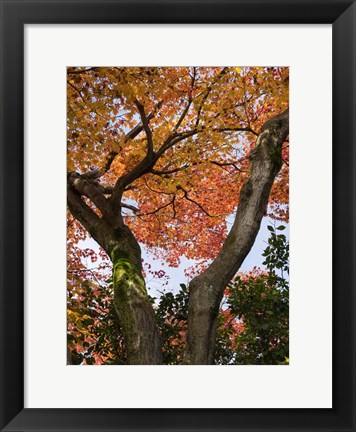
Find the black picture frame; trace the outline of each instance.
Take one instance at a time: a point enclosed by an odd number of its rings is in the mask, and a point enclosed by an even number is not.
[[[353,267],[355,262],[355,158],[356,4],[349,0],[213,0],[173,1],[151,0],[111,1],[87,0],[65,1],[1,0],[1,240],[1,405],[1,430],[6,431],[192,431],[277,431],[281,430],[328,431],[355,431],[356,423],[355,316],[355,280]],[[64,23],[157,23],[255,23],[332,23],[333,33],[333,222],[333,409],[32,409],[24,408],[24,271],[23,266],[24,230],[24,25],[29,23],[43,24]]]

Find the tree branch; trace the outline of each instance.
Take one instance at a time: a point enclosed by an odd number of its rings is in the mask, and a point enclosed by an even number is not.
[[[220,167],[232,166],[237,170],[240,172],[245,172],[236,166],[237,162],[238,161],[234,162],[223,162],[225,163],[214,161],[207,161],[210,163],[216,165]]]
[[[108,240],[110,230],[111,231],[105,221],[98,216],[82,199],[80,195],[74,188],[72,184],[68,180],[67,185],[67,201],[68,207],[73,217],[77,219],[84,227],[95,240],[105,249],[106,247],[106,243]]]
[[[144,106],[136,99],[134,103],[135,103],[136,107],[138,108],[141,119],[142,124],[147,138],[147,156],[148,158],[152,158],[154,153],[153,149],[153,145],[152,132],[149,126],[149,120],[146,116],[144,108]]]
[[[212,215],[207,212],[203,207],[203,206],[193,199],[188,196],[188,191],[181,186],[179,184],[177,187],[177,190],[182,190],[184,194],[184,198],[196,205],[196,206],[200,208],[201,211],[209,217],[213,218],[215,217],[226,216],[226,213],[225,215],[221,214],[217,215]]]
[[[67,74],[72,74],[70,75],[76,74],[80,74],[89,72],[89,71],[98,69],[98,67],[91,67],[86,69],[80,70],[69,71],[67,68]]]
[[[195,124],[195,128],[199,125],[201,112],[206,101],[213,87],[213,85],[227,73],[228,69],[227,67],[224,67],[215,78],[209,85],[205,90],[205,93],[198,108],[197,113],[196,123]]]
[[[289,111],[287,110],[264,123],[254,148],[250,153],[250,170],[249,175],[241,189],[234,223],[219,253],[206,270],[192,280],[189,285],[189,303],[186,362],[190,364],[208,364],[213,362],[216,325],[216,319],[225,288],[236,273],[252,247],[260,227],[261,221],[268,203],[270,192],[274,181],[282,165],[282,146],[289,133]]]
[[[176,132],[186,116],[188,112],[191,105],[193,99],[192,96],[193,88],[195,83],[196,75],[196,69],[194,66],[193,70],[194,68],[191,84],[191,89],[189,93],[189,96],[187,104],[181,115],[176,124],[174,127],[172,132],[174,133]]]
[[[249,132],[257,136],[258,136],[258,133],[254,131],[251,127],[225,127],[221,128],[212,128],[211,130],[215,132]]]
[[[182,171],[188,168],[189,166],[190,165],[186,164],[181,167],[175,168],[176,169],[166,170],[159,170],[151,169],[150,172],[152,174],[161,176],[162,175],[167,175],[172,174],[177,172]]]
[[[76,87],[69,81],[67,79],[67,84],[69,84],[79,95],[85,104],[86,102],[87,104],[87,102],[83,96],[82,95],[80,90]]]
[[[87,179],[82,177],[79,173],[68,173],[68,181],[73,188],[81,195],[88,197],[96,206],[100,211],[105,218],[108,215],[109,209],[107,200],[103,194],[95,184],[91,182]]]
[[[103,167],[88,172],[82,175],[91,179],[97,179],[104,175],[110,169],[111,165],[115,158],[119,153],[113,149],[109,154],[105,163]],[[140,123],[125,135],[124,144],[131,140],[137,137],[144,129],[143,123]],[[155,115],[156,111],[154,111],[147,116],[147,121],[150,121]],[[156,106],[156,110],[160,109],[162,102],[159,102]]]
[[[137,215],[139,216],[145,216],[155,214],[171,205],[174,205],[175,197],[176,199],[175,193],[172,198],[172,200],[165,204],[159,207],[153,211],[145,213],[141,213]]]
[[[121,207],[129,209],[136,213],[139,212],[139,209],[136,207],[125,203],[121,203]]]
[[[274,117],[264,124],[259,135],[255,146],[250,155],[250,162],[251,166],[249,175],[244,184],[240,192],[239,202],[233,226],[218,256],[204,273],[204,277],[213,278],[216,270],[219,274],[224,267],[223,284],[226,286],[229,281],[234,276],[252,245],[258,232],[261,220],[264,214],[267,205],[272,184],[282,165],[282,158],[281,153],[282,145],[288,135],[289,127],[289,111],[287,110],[281,114]],[[219,272],[218,265],[222,266]]]

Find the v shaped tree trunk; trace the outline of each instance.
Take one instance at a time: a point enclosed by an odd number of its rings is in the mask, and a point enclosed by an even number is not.
[[[113,264],[114,304],[120,320],[129,364],[162,364],[161,343],[157,328],[153,309],[148,297],[142,272],[141,255],[140,246],[129,228],[125,225],[121,212],[121,200],[124,190],[134,181],[146,173],[151,172],[160,156],[180,141],[199,132],[195,129],[184,134],[172,135],[157,152],[153,151],[152,134],[148,125],[151,115],[146,116],[142,105],[137,102],[143,125],[136,127],[126,136],[132,138],[144,129],[147,137],[147,156],[129,172],[118,179],[114,188],[109,192],[95,180],[108,170],[116,153],[112,154],[104,168],[84,174],[68,173],[67,198],[69,210],[107,253]],[[190,282],[186,363],[191,364],[212,364],[214,355],[216,319],[223,293],[228,283],[236,273],[254,243],[262,218],[267,206],[272,184],[282,165],[282,145],[288,135],[289,129],[289,116],[288,110],[265,123],[259,135],[255,146],[250,155],[251,168],[249,176],[241,190],[234,224],[218,256],[209,267],[199,276]],[[83,197],[89,199],[100,212],[101,216],[88,205]],[[235,130],[246,130],[244,127]],[[105,195],[112,195],[108,199]]]
[[[209,267],[200,275],[193,279],[189,286],[189,302],[186,364],[213,364],[216,327],[216,319],[225,288],[237,272],[253,245],[260,227],[261,221],[267,207],[272,184],[282,165],[282,145],[289,133],[289,109],[274,117],[265,123],[257,139],[256,145],[250,154],[250,173],[241,190],[235,220],[231,230],[219,254]]]

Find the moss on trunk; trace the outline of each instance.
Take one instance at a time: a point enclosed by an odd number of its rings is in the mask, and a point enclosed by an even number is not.
[[[141,272],[141,268],[137,267],[130,258],[130,254],[115,247],[115,251],[111,254],[113,262],[114,304],[119,317],[125,341],[127,357],[130,364],[162,364],[161,345],[155,321],[154,312],[147,293],[144,279]]]

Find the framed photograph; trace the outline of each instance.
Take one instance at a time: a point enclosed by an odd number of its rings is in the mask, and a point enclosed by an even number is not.
[[[71,430],[203,430],[312,430],[355,431],[355,341],[354,230],[355,60],[356,12],[354,1],[194,1],[1,1],[1,180],[1,431]]]

